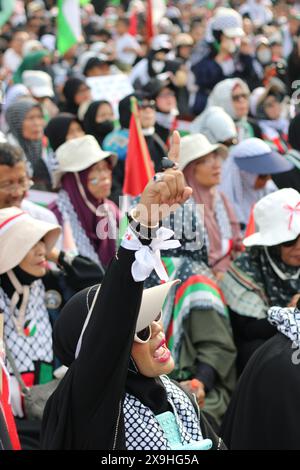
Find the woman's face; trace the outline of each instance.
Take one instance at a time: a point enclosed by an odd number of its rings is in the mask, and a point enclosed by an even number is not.
[[[153,106],[151,101],[148,102],[148,103],[144,100],[142,104],[138,106],[138,111],[142,129],[147,129],[151,127],[154,127],[156,118],[156,113],[154,107],[154,103]]]
[[[22,133],[24,138],[28,140],[36,141],[41,140],[43,136],[44,120],[42,112],[40,108],[35,107],[26,113],[25,118],[23,122]]]
[[[276,120],[280,118],[281,112],[281,104],[278,99],[274,96],[270,95],[264,101],[263,106],[266,116],[271,120]]]
[[[247,92],[243,90],[241,86],[239,85],[238,85],[233,89],[232,94],[232,101],[235,114],[238,119],[240,119],[247,116],[249,112],[249,96]]]
[[[44,241],[40,240],[28,253],[24,258],[19,265],[21,269],[27,273],[36,277],[43,277],[46,273],[47,266],[46,253],[46,246]]]
[[[157,377],[163,374],[169,374],[174,368],[174,361],[169,350],[166,345],[166,340],[161,321],[156,323],[155,321],[151,323],[151,337],[149,341],[143,344],[136,342],[133,343],[131,354],[134,361],[140,373],[147,377]]]
[[[87,188],[90,193],[96,200],[100,201],[105,198],[106,198],[110,195],[112,183],[112,171],[110,162],[106,159],[99,162],[92,166],[88,174],[87,184]]]
[[[169,88],[165,88],[160,91],[160,92],[156,99],[156,101],[157,109],[162,112],[167,113],[171,112],[172,110],[176,109],[177,105],[176,99],[174,91]]]
[[[281,258],[284,263],[290,266],[295,267],[300,267],[300,237],[298,237],[293,245],[289,246],[287,246],[281,245],[280,250],[281,248]]]
[[[213,187],[219,184],[221,177],[222,158],[217,152],[213,152],[196,160],[195,173],[194,175],[197,182],[201,185],[208,188]]]
[[[73,121],[70,125],[66,137],[66,142],[75,138],[82,137],[86,134],[85,133],[80,125],[77,121]]]
[[[264,188],[269,180],[271,179],[271,176],[269,175],[258,175],[255,182],[254,187],[255,190],[259,190]]]
[[[92,100],[91,91],[89,87],[86,84],[82,83],[79,87],[74,97],[74,103],[78,106],[80,106],[83,102]]]
[[[96,123],[101,123],[108,120],[111,121],[115,120],[114,119],[114,116],[112,107],[108,104],[104,103],[100,105],[99,104],[96,115]]]

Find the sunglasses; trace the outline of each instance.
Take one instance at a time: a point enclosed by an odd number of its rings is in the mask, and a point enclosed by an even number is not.
[[[147,343],[150,340],[152,333],[151,323],[150,325],[135,334],[134,341],[141,344]],[[155,318],[154,322],[158,322],[161,320],[162,316],[162,312],[160,310],[160,312],[156,318]]]
[[[298,237],[292,240],[285,242],[281,244],[284,247],[291,247],[296,244],[300,237],[300,235],[298,235]]]
[[[232,100],[235,102],[237,102],[241,100],[242,99],[247,99],[249,98],[249,94],[247,93],[242,93],[240,94],[232,95]]]

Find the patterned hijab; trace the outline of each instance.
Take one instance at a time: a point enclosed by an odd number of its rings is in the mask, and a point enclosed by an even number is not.
[[[278,245],[267,249],[263,247],[252,247],[235,260],[234,265],[238,268],[239,272],[243,274],[244,278],[240,278],[241,283],[247,285],[247,279],[251,279],[266,296],[265,300],[269,306],[274,306],[278,305],[282,307],[286,306],[290,301],[294,295],[300,292],[300,276],[295,277],[300,267],[292,267],[285,264],[281,259]],[[279,270],[284,273],[287,279],[282,279],[277,275],[272,266],[269,260],[270,258]]]
[[[278,331],[287,337],[299,347],[300,343],[300,311],[296,308],[288,308],[272,307],[268,312],[268,319],[270,323],[276,327]]]
[[[23,124],[27,114],[29,112],[34,108],[37,108],[41,110],[41,108],[38,102],[31,98],[25,98],[18,101],[9,106],[6,112],[6,120],[10,130],[12,134],[18,142],[25,154],[27,159],[29,160],[33,168],[37,166],[41,159],[42,155],[42,140],[33,141],[27,139],[23,137]]]

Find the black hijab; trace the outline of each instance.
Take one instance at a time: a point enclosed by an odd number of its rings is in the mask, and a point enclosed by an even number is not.
[[[96,117],[98,109],[101,105],[106,104],[111,107],[111,105],[108,101],[104,100],[98,100],[100,101],[95,101],[90,104],[84,116],[83,122],[83,126],[86,133],[95,137],[101,146],[103,141],[108,134],[114,130],[114,120],[107,120],[103,122],[99,123],[96,122]]]
[[[53,345],[55,354],[63,364],[69,367],[74,360],[77,343],[86,318],[96,292],[98,286],[95,286],[91,289],[86,289],[76,296],[76,315],[74,315],[74,306],[72,302],[68,302],[62,310],[54,328],[53,339]],[[130,357],[126,382],[125,391],[140,400],[143,404],[151,409],[155,414],[159,414],[169,409],[166,392],[159,378],[149,378],[140,374],[131,356]]]
[[[65,108],[64,111],[71,113],[76,115],[79,107],[75,102],[74,100],[75,96],[79,89],[81,85],[85,85],[85,81],[82,79],[74,77],[67,79],[63,89],[63,94],[66,100]]]
[[[80,122],[74,114],[69,113],[61,113],[56,116],[49,121],[44,131],[44,132],[48,139],[51,147],[55,152],[59,146],[65,143],[66,139],[71,123],[76,122],[82,127]]]

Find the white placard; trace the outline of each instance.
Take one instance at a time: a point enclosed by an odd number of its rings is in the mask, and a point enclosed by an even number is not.
[[[119,118],[118,107],[119,101],[125,97],[129,95],[134,91],[132,86],[127,75],[123,74],[117,74],[113,75],[99,77],[90,77],[86,79],[86,83],[90,86],[93,100],[107,100],[112,104],[114,111],[116,117]]]

